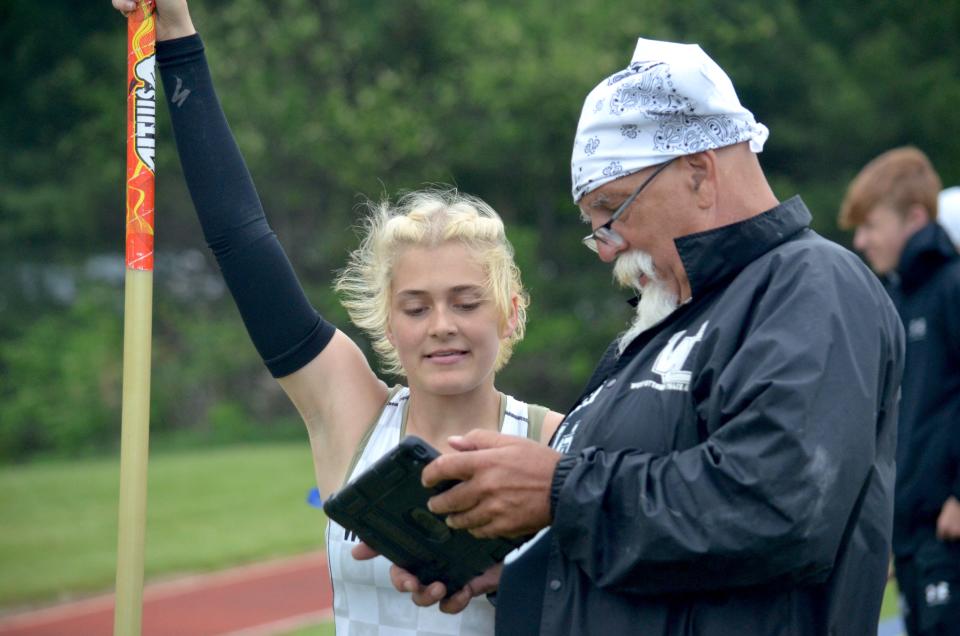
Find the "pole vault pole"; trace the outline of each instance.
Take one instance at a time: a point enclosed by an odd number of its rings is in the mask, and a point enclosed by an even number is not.
[[[156,136],[155,26],[154,0],[138,0],[138,7],[128,16],[127,78],[126,237],[125,299],[120,483],[114,631],[115,636],[135,636],[141,633],[148,462],[153,269],[155,148]]]

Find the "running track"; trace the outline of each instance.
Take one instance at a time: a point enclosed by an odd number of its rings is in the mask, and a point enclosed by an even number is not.
[[[211,636],[225,634],[233,636],[270,636],[331,619],[332,594],[325,555],[319,551],[300,556],[236,568],[213,574],[199,575],[148,585],[144,591],[142,636]],[[113,594],[0,618],[0,636],[60,636],[64,635],[111,636],[113,629]],[[899,636],[904,628],[898,617],[882,621],[878,636]]]
[[[332,598],[326,559],[322,550],[301,556],[235,568],[217,573],[186,577],[145,586],[143,601],[142,636],[209,636],[225,634],[236,636],[265,636],[284,632],[330,619]],[[0,618],[0,636],[61,636],[65,635],[112,636],[114,601],[111,594],[85,600]]]

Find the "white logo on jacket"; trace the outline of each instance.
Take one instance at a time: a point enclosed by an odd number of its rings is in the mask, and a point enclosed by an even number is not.
[[[691,371],[683,369],[695,345],[702,340],[709,321],[705,321],[695,335],[686,336],[687,330],[680,331],[672,335],[653,363],[651,371],[661,377],[661,383],[649,380],[631,383],[631,389],[650,388],[660,391],[670,390],[675,391],[688,391],[691,378]]]
[[[571,426],[564,426],[553,448],[558,452],[565,454],[568,453],[572,445],[573,439],[580,424],[580,420],[578,420]]]
[[[941,581],[943,582],[928,584],[925,589],[925,594],[927,606],[932,607],[947,604],[951,598],[949,582]]]
[[[554,437],[553,449],[563,453],[567,453],[572,445],[573,439],[581,420],[574,421],[572,417],[576,412],[592,404],[603,389],[612,387],[616,382],[616,378],[612,378],[607,380],[596,389],[573,409],[568,414],[564,419]]]
[[[925,317],[920,317],[909,321],[908,328],[908,337],[910,341],[925,340],[927,329],[927,325]]]

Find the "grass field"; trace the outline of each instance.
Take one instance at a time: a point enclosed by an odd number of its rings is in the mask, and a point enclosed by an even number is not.
[[[895,581],[891,581],[887,586],[884,596],[881,611],[881,620],[894,616],[899,613],[897,595],[898,594]]]
[[[211,570],[248,562],[322,548],[323,513],[304,504],[307,491],[314,483],[309,446],[303,442],[155,453],[150,460],[145,576],[151,578]],[[0,609],[38,602],[43,603],[111,589],[114,584],[119,466],[118,457],[76,461],[48,461],[19,466],[0,466],[0,598]]]
[[[334,624],[330,622],[304,628],[283,634],[283,636],[335,636]]]
[[[305,504],[305,495],[314,482],[309,447],[305,443],[263,444],[154,453],[150,461],[146,563],[146,578],[158,579],[178,574],[213,570],[252,561],[304,552],[322,547],[323,514]],[[119,465],[117,457],[90,460],[50,461],[0,468],[0,611],[111,590],[114,583]],[[293,632],[298,636],[333,636],[332,625],[325,624]],[[895,587],[890,585],[885,596],[882,617],[896,614]]]

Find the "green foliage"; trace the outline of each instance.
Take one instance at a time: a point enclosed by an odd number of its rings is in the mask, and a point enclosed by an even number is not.
[[[75,300],[63,308],[42,313],[37,320],[27,320],[30,311],[18,312],[22,321],[6,338],[0,340],[0,460],[19,459],[38,453],[81,454],[115,446],[119,438],[122,379],[122,291],[103,284],[84,283]],[[161,287],[154,308],[153,325],[150,432],[176,443],[206,444],[270,438],[289,438],[302,435],[302,427],[281,391],[258,359],[232,307],[223,302],[214,307],[202,302],[183,303],[170,300],[166,290]]]
[[[108,443],[118,430],[121,375],[121,361],[117,356],[121,335],[119,314],[105,309],[113,305],[101,294],[94,293],[79,299],[67,309],[46,314],[31,322],[18,337],[0,341],[0,404],[0,458],[8,459],[15,455],[53,448],[76,453]]]
[[[414,0],[395,1],[193,0],[192,11],[205,40],[219,94],[272,221],[317,308],[355,337],[329,289],[330,278],[354,245],[355,203],[435,182],[452,183],[489,201],[506,219],[533,299],[528,336],[497,383],[506,391],[561,409],[571,404],[609,339],[626,324],[630,312],[609,283],[609,270],[578,244],[583,232],[569,197],[569,151],[582,99],[599,79],[627,64],[636,36],[698,42],[730,74],[742,100],[772,132],[761,160],[779,197],[801,193],[813,210],[815,229],[843,242],[834,219],[845,185],[867,160],[891,146],[912,143],[927,151],[947,185],[960,182],[960,121],[953,112],[960,97],[960,2],[889,0],[864,5],[847,0],[724,1],[575,3]],[[72,263],[93,253],[122,250],[125,23],[104,3],[0,3],[0,85],[10,88],[0,93],[0,251],[5,257]],[[56,448],[72,452],[113,443],[118,425],[119,331],[115,302],[78,299],[76,306],[34,303],[28,312],[0,285],[0,458]],[[157,269],[152,420],[155,431],[196,434],[201,439],[271,433],[295,414],[257,359],[228,299],[173,299]],[[178,167],[165,109],[159,109],[157,244],[160,254],[204,247]]]
[[[53,2],[44,6],[27,3],[7,2],[0,4],[0,56],[5,62],[0,67],[0,85],[5,86],[0,102],[0,219],[0,245],[9,246],[27,241],[55,251],[76,250],[102,239],[109,217],[98,212],[122,205],[124,138],[121,133],[124,120],[124,42],[110,29],[104,29],[103,8],[90,3]]]
[[[199,572],[322,548],[324,514],[304,502],[313,480],[310,447],[304,438],[300,443],[236,445],[226,448],[153,452],[149,467],[145,572],[147,579]],[[0,529],[0,612],[30,603],[47,602],[111,589],[115,575],[119,462],[114,459],[90,458],[79,460],[36,461],[25,465],[0,466],[0,508],[5,520]]]

